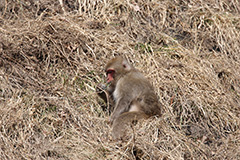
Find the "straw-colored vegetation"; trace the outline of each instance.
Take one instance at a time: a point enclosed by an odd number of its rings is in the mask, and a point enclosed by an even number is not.
[[[0,0],[0,159],[127,159],[175,159],[239,159],[240,155],[240,26],[240,2],[236,0],[208,0],[204,1],[198,0],[135,0]],[[109,118],[108,112],[102,110],[103,102],[97,96],[95,92],[95,85],[105,80],[104,67],[107,61],[116,55],[123,55],[151,81],[162,105],[163,111],[162,117],[153,117],[137,124],[133,128],[129,142],[113,141],[111,135],[111,127],[108,122]]]

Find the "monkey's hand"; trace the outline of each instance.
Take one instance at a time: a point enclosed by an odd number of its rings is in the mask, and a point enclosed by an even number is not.
[[[108,97],[107,89],[107,85],[101,83],[97,85],[96,88],[96,92],[100,98],[101,97],[106,103],[107,101],[107,95]]]
[[[107,85],[100,83],[96,86],[96,92],[99,93],[103,92],[107,89]]]

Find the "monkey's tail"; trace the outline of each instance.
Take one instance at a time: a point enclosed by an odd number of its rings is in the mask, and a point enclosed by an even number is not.
[[[143,112],[139,112],[133,111],[135,112],[126,112],[122,114],[115,120],[114,120],[113,124],[112,135],[114,139],[122,139],[126,136],[127,128],[131,126],[133,124],[137,122],[137,120],[142,119],[144,119],[150,117]]]

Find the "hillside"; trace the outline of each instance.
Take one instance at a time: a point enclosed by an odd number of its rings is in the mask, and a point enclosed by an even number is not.
[[[20,0],[16,1],[0,0],[0,159],[59,159],[63,160],[88,159],[151,159],[174,160],[178,159],[191,160],[224,159],[228,160],[239,159],[240,153],[240,2],[236,0],[207,0],[203,1],[197,0],[180,1],[166,0],[73,0]],[[118,55],[124,56],[138,69],[144,74],[153,85],[162,105],[163,113],[162,117],[153,117],[138,123],[133,128],[128,142],[114,141],[111,135],[111,127],[109,123],[109,113],[101,108],[107,105],[96,95],[95,88],[97,84],[106,80],[104,68],[108,60]]]

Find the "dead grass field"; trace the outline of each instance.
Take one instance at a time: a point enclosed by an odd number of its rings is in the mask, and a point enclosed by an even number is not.
[[[233,160],[240,159],[240,32],[240,2],[236,0],[190,0],[186,1],[168,0],[70,0],[0,0],[0,160],[27,159],[60,159],[64,160],[87,159],[120,159],[173,160],[182,159],[186,160],[215,159]],[[97,96],[95,92],[95,86],[106,79],[103,72],[106,62],[116,55],[125,55],[135,67],[142,71],[154,86],[164,111],[163,116],[159,118],[154,117],[139,123],[134,127],[129,142],[112,141],[111,128],[108,123],[109,114],[101,109],[104,104]]]

